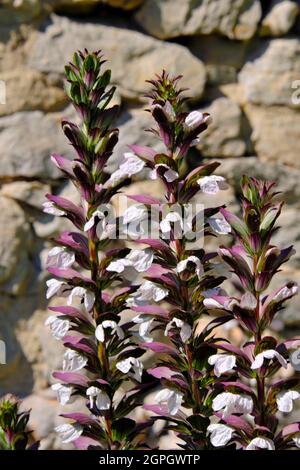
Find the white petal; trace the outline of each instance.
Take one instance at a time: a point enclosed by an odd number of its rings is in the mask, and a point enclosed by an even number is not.
[[[101,323],[100,325],[98,325],[95,331],[95,336],[98,341],[102,343],[103,341],[104,343],[105,337],[103,326]]]
[[[264,357],[263,353],[258,353],[260,354],[257,354],[254,361],[252,362],[251,369],[258,369],[262,366],[264,361]]]
[[[121,273],[124,271],[126,264],[126,263],[125,259],[121,259],[119,260],[113,261],[107,266],[106,270],[110,272],[114,272]]]
[[[214,195],[218,193],[220,189],[226,189],[225,179],[220,176],[213,175],[209,176],[206,176],[201,178],[197,180],[198,185],[199,184],[200,188],[204,193]]]
[[[275,300],[279,301],[289,297],[297,294],[299,289],[297,285],[294,285],[290,288],[286,286],[285,286],[279,291],[277,293],[273,298],[273,302]]]
[[[208,309],[216,309],[214,308],[220,309],[224,308],[224,306],[216,300],[212,298],[205,298],[203,302],[204,306]]]
[[[209,357],[208,362],[210,365],[214,365],[214,372],[217,377],[219,377],[224,373],[230,371],[235,367],[236,363],[236,358],[234,355],[222,354],[216,354]]]
[[[139,331],[139,335],[144,342],[152,342],[153,340],[152,336],[150,336],[149,332],[152,324],[154,320],[152,319],[149,320],[145,321],[144,320],[141,324],[140,322]]]
[[[231,440],[233,432],[233,429],[223,424],[210,424],[207,429],[210,434],[211,432],[210,440],[213,446],[216,447],[220,447],[224,446]]]
[[[224,218],[214,218],[210,217],[212,218],[208,218],[208,222],[213,231],[218,234],[223,235],[227,234],[231,232],[231,227],[228,223]]]
[[[85,292],[84,299],[84,304],[87,311],[90,312],[92,309],[94,305],[95,301],[95,297],[94,293],[88,290]]]
[[[147,210],[146,212],[145,206],[141,205],[137,206],[138,205],[133,205],[126,209],[123,215],[123,223],[126,224],[133,222],[140,222],[144,220],[147,215]]]
[[[253,406],[253,402],[252,398],[246,395],[241,395],[235,394],[228,392],[223,392],[215,397],[212,403],[212,407],[214,411],[218,411],[223,410],[223,418],[229,415],[234,413],[243,414],[247,414],[252,412]]]
[[[131,368],[132,364],[132,359],[134,359],[130,357],[121,361],[116,364],[116,368],[122,372],[124,374],[129,372]]]
[[[255,359],[251,366],[252,369],[257,369],[261,367],[263,365],[264,359],[272,359],[276,358],[281,365],[285,368],[287,368],[287,362],[280,353],[279,354],[276,350],[270,349],[271,350],[266,350],[258,354]]]
[[[275,447],[273,441],[268,438],[264,437],[256,437],[250,442],[246,448],[246,450],[255,450],[260,449],[271,450],[275,450]]]
[[[189,113],[185,119],[185,124],[188,129],[192,130],[198,126],[200,125],[203,120],[204,117],[202,113],[198,111],[193,111]]]
[[[170,415],[175,415],[178,411],[182,403],[183,399],[183,394],[179,393],[180,392],[173,391],[167,403],[168,407],[168,412],[169,410]]]
[[[63,371],[74,372],[80,370],[86,366],[87,362],[87,358],[86,358],[75,351],[68,348],[64,354],[63,367]]]
[[[300,394],[298,391],[292,390],[288,390],[290,391],[283,391],[279,393],[278,394],[276,398],[277,406],[279,411],[287,413],[291,412],[293,409],[293,400],[300,398]]]
[[[153,260],[154,255],[152,250],[148,248],[147,249],[141,250],[133,250],[126,256],[127,260],[131,262],[132,265],[137,272],[145,272],[151,267]]]
[[[63,320],[59,318],[54,315],[50,315],[47,319],[45,323],[46,326],[50,326],[51,332],[54,338],[58,340],[62,339],[67,333],[70,328],[70,324],[69,320]]]
[[[65,285],[63,281],[59,281],[59,280],[53,278],[46,281],[47,289],[46,298],[48,299],[57,294],[61,294],[62,287]]]
[[[65,215],[65,212],[55,207],[54,202],[50,201],[47,201],[43,203],[43,212],[48,214],[57,216],[61,216]]]
[[[56,383],[51,386],[52,390],[54,390],[57,394],[57,398],[60,404],[63,406],[67,404],[72,402],[71,396],[73,391],[73,388],[69,385],[64,385],[60,383]]]
[[[161,389],[155,396],[155,401],[156,401],[160,404],[167,401],[170,397],[172,393],[172,390],[168,389]]]
[[[67,268],[71,266],[75,261],[75,254],[71,252],[67,251],[65,247],[54,247],[49,251],[46,264],[47,264],[47,267],[55,266],[56,267],[63,268]]]
[[[56,432],[61,434],[61,438],[63,443],[68,443],[73,441],[79,438],[83,431],[83,427],[78,423],[74,423],[76,424],[63,424],[56,427],[55,430]]]

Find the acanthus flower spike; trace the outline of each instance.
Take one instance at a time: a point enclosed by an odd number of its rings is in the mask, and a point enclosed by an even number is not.
[[[68,218],[76,228],[73,232],[62,232],[55,240],[56,246],[50,250],[48,257],[48,271],[56,277],[47,281],[47,299],[55,296],[64,298],[67,305],[51,308],[53,314],[47,319],[46,324],[55,338],[62,341],[66,349],[62,362],[62,370],[53,374],[58,381],[52,387],[62,405],[67,406],[78,396],[85,397],[88,413],[64,413],[62,417],[72,420],[55,428],[65,443],[73,442],[77,448],[88,439],[91,447],[105,449],[144,448],[143,440],[138,427],[127,415],[140,401],[143,365],[139,358],[144,352],[142,348],[136,348],[129,328],[122,328],[120,315],[125,308],[130,294],[136,290],[123,280],[122,290],[111,296],[108,292],[112,285],[121,282],[117,276],[129,265],[139,273],[151,265],[152,255],[149,249],[143,256],[135,250],[125,257],[124,250],[117,248],[113,253],[107,248],[117,228],[118,220],[107,215],[106,210],[112,198],[128,180],[132,176],[143,169],[145,163],[129,151],[124,156],[124,161],[111,177],[106,170],[108,161],[118,140],[118,131],[113,124],[119,107],[109,105],[116,87],[110,87],[110,70],[103,70],[104,61],[100,51],[90,53],[86,50],[74,54],[73,62],[66,66],[67,93],[81,120],[80,124],[64,121],[62,127],[76,154],[73,161],[54,154],[51,160],[74,185],[80,196],[80,203],[76,204],[59,196],[47,195],[48,200],[44,205],[44,211],[49,214]],[[132,383],[119,406],[116,396],[124,381]],[[127,431],[117,432],[125,423],[130,424]]]

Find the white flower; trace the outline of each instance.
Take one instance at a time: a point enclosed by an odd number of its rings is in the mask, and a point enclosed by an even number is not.
[[[167,337],[168,333],[173,326],[175,326],[180,329],[180,337],[183,342],[187,342],[189,338],[190,338],[192,333],[192,329],[190,325],[177,318],[173,318],[166,326],[164,334]]]
[[[96,337],[99,342],[104,342],[105,340],[105,334],[104,330],[108,328],[112,328],[112,334],[116,333],[119,339],[124,339],[124,333],[122,329],[115,321],[106,320],[97,326],[97,327],[95,331],[95,335]]]
[[[153,180],[157,179],[158,176],[157,171],[159,168],[163,168],[167,170],[163,173],[163,175],[164,179],[169,183],[170,183],[176,180],[179,176],[178,172],[175,171],[168,167],[169,166],[163,163],[161,163],[156,165],[155,166],[155,167],[149,174],[150,179],[154,179]]]
[[[141,314],[140,314],[135,317],[134,317],[132,321],[137,324],[139,325],[139,335],[143,342],[152,342],[153,340],[152,336],[150,334],[150,329],[154,320],[150,316]]]
[[[275,300],[279,301],[284,300],[284,299],[297,294],[299,289],[297,285],[293,285],[290,289],[288,286],[285,286],[277,292],[277,293],[273,298],[272,300],[274,301]]]
[[[130,152],[126,152],[124,155],[125,160],[115,172],[111,175],[109,179],[106,183],[106,186],[113,186],[123,179],[128,178],[140,172],[145,166],[145,162]]]
[[[234,430],[230,427],[226,425],[222,424],[210,424],[207,429],[208,432],[211,433],[210,440],[213,446],[216,447],[220,447],[224,446],[231,440]]]
[[[293,440],[295,444],[299,449],[300,447],[300,433],[296,434],[293,438]]]
[[[264,359],[277,359],[279,363],[280,363],[282,367],[287,368],[287,362],[281,354],[276,351],[272,349],[268,350],[266,350],[258,354],[257,355],[251,366],[251,369],[258,369],[263,366]]]
[[[67,349],[64,354],[63,365],[63,371],[72,372],[74,372],[80,370],[85,367],[88,361],[85,357],[81,355],[77,352],[71,349]]]
[[[54,315],[50,315],[46,320],[45,323],[46,326],[50,326],[50,329],[53,337],[58,340],[62,339],[67,333],[70,328],[70,324],[69,320],[63,320]]]
[[[59,403],[64,406],[64,405],[72,403],[74,401],[75,397],[71,397],[73,390],[73,388],[69,385],[65,385],[60,383],[56,383],[51,386],[52,390],[56,392]]]
[[[57,216],[62,216],[66,214],[63,210],[58,209],[52,201],[47,201],[43,203],[43,212],[49,214]]]
[[[88,312],[92,310],[95,301],[95,297],[94,293],[82,287],[78,286],[72,289],[68,297],[67,304],[71,306],[74,300],[74,297],[79,297],[82,301],[83,299],[84,305],[85,307]]]
[[[117,369],[121,371],[121,372],[125,374],[131,371],[133,372],[133,376],[136,380],[140,382],[141,380],[142,375],[143,371],[143,364],[138,359],[133,357],[128,358],[118,362],[116,365]]]
[[[163,389],[157,393],[155,397],[155,401],[156,401],[160,404],[166,403],[167,405],[168,411],[171,415],[175,415],[178,411],[182,403],[183,399],[183,394],[177,391],[166,388],[167,389]]]
[[[57,246],[59,247],[54,247],[49,251],[46,263],[48,267],[53,266],[60,268],[67,268],[71,266],[75,261],[75,254],[71,252],[70,252],[64,247]]]
[[[111,401],[107,393],[94,386],[90,386],[86,391],[86,395],[89,397],[90,403],[90,405],[91,409],[94,405],[94,403],[95,403],[98,410],[106,410],[110,408],[111,402]]]
[[[275,447],[273,442],[271,439],[264,437],[256,437],[250,442],[246,448],[246,450],[256,450],[260,449],[271,450],[275,450]]]
[[[68,443],[73,441],[79,438],[83,432],[83,428],[79,423],[76,423],[72,424],[63,424],[56,427],[55,430],[57,433],[61,434],[61,438],[63,443]]]
[[[98,220],[96,228],[96,234],[99,240],[102,240],[108,238],[111,236],[115,235],[116,228],[116,224],[103,212],[99,210],[96,210],[93,214],[91,218],[85,223],[84,227],[84,231],[87,231],[94,227],[96,222],[95,222],[97,217]]]
[[[160,228],[163,234],[168,233],[170,232],[172,228],[171,223],[174,223],[179,222],[180,228],[183,229],[183,222],[182,218],[180,214],[176,212],[169,212],[166,216],[160,223]]]
[[[218,193],[220,189],[221,190],[227,189],[227,185],[225,181],[225,178],[220,176],[214,175],[209,175],[211,176],[206,176],[199,179],[197,181],[201,189],[204,193],[214,195]]]
[[[212,217],[207,219],[208,222],[213,231],[218,234],[223,235],[227,234],[231,232],[231,227],[228,223],[224,218],[214,218]]]
[[[64,282],[53,278],[46,281],[47,288],[46,297],[48,299],[55,295],[61,296],[65,296],[64,292],[65,290],[65,288],[69,287]]]
[[[132,250],[125,258],[113,261],[106,267],[107,271],[113,272],[122,273],[125,278],[130,280],[136,276],[136,272],[144,272],[148,270],[152,264],[153,260],[153,251],[149,248],[143,250]]]
[[[253,406],[253,402],[252,398],[246,395],[241,395],[235,394],[228,392],[223,392],[215,397],[213,400],[212,407],[214,411],[218,411],[223,410],[223,418],[230,415],[235,413],[242,414],[247,414],[252,412]]]
[[[132,205],[126,209],[123,215],[123,223],[126,224],[134,222],[140,222],[144,220],[147,216],[147,211],[144,205],[140,204],[141,205]]]
[[[277,406],[279,411],[287,413],[291,412],[293,409],[293,401],[300,398],[300,394],[298,391],[292,390],[288,390],[290,391],[283,391],[279,393],[278,394],[276,398]]]
[[[168,295],[168,291],[166,288],[157,286],[156,284],[151,281],[147,280],[147,281],[143,282],[136,292],[129,297],[128,302],[126,302],[128,306],[135,306],[143,304],[146,302],[153,301],[158,302],[164,299]]]
[[[192,130],[199,126],[203,120],[204,118],[203,114],[201,112],[197,111],[193,111],[189,113],[185,119],[185,127],[190,130]]]
[[[219,377],[224,373],[232,370],[236,365],[236,358],[234,355],[224,354],[216,354],[209,357],[208,362],[209,364],[214,366],[214,372],[217,377]]]
[[[204,274],[204,269],[202,264],[200,260],[195,256],[189,256],[189,257],[179,262],[176,269],[178,273],[180,273],[184,271],[187,267],[189,263],[194,264],[196,273],[199,278]]]

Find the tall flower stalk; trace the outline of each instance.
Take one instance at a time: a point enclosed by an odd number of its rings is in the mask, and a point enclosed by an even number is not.
[[[284,303],[298,293],[298,288],[294,281],[270,292],[270,283],[283,264],[287,262],[293,253],[293,246],[282,249],[272,244],[272,236],[278,229],[276,222],[281,212],[282,204],[279,193],[273,190],[275,183],[262,181],[244,176],[241,183],[242,195],[242,218],[237,217],[225,209],[220,209],[235,235],[235,245],[230,248],[220,247],[220,256],[230,268],[243,294],[241,297],[229,297],[225,295],[213,296],[205,301],[206,307],[216,313],[231,314],[250,340],[239,348],[226,342],[215,345],[222,352],[213,356],[216,371],[223,379],[216,388],[212,406],[221,421],[210,426],[212,444],[217,447],[224,446],[233,442],[239,447],[249,450],[263,449],[268,450],[279,450],[296,447],[300,447],[300,423],[293,423],[280,429],[278,419],[280,412],[289,413],[293,410],[293,401],[300,398],[300,383],[297,377],[281,380],[276,379],[276,374],[282,370],[287,368],[290,356],[300,342],[296,340],[281,341],[270,335],[270,326],[277,313],[284,307]]]
[[[206,362],[214,350],[213,346],[216,340],[210,334],[215,328],[228,320],[228,315],[213,321],[201,331],[197,328],[198,320],[206,311],[202,301],[216,291],[220,283],[225,279],[216,258],[217,253],[206,253],[202,245],[204,237],[228,233],[231,228],[222,217],[214,217],[219,211],[219,207],[211,209],[193,205],[192,200],[198,192],[214,195],[226,186],[224,178],[213,174],[219,163],[211,163],[199,166],[185,177],[184,170],[187,154],[190,148],[198,142],[199,136],[208,126],[211,116],[197,111],[186,113],[183,108],[182,90],[177,85],[180,77],[171,78],[164,72],[151,82],[153,88],[148,96],[150,100],[150,111],[157,126],[150,130],[165,146],[164,153],[158,153],[149,147],[130,146],[131,150],[142,159],[150,170],[150,177],[161,181],[165,189],[165,201],[160,201],[154,197],[130,196],[133,200],[143,204],[144,210],[139,206],[131,209],[135,221],[141,223],[139,243],[143,243],[151,247],[154,253],[154,260],[141,285],[127,300],[127,304],[139,314],[134,320],[139,326],[139,334],[144,340],[141,346],[159,354],[161,358],[155,367],[148,369],[148,373],[161,381],[162,389],[157,393],[155,405],[145,405],[146,409],[154,412],[167,422],[167,428],[176,431],[185,449],[205,449],[211,446],[207,431],[212,412],[210,395],[214,381],[211,365]],[[154,207],[158,215],[156,222],[157,233],[155,237],[143,238],[144,221],[152,214],[152,229]],[[153,341],[151,333],[158,330],[170,340],[169,344]]]
[[[46,321],[56,339],[62,341],[66,349],[62,363],[62,370],[52,374],[60,381],[52,386],[61,404],[66,405],[72,402],[76,396],[84,397],[89,413],[63,413],[69,421],[56,428],[64,443],[73,442],[80,448],[96,447],[102,449],[132,449],[143,447],[143,429],[147,424],[137,424],[126,416],[140,403],[140,396],[143,392],[140,385],[143,367],[139,357],[145,352],[132,341],[127,323],[120,325],[120,315],[126,306],[126,298],[136,289],[121,281],[118,273],[109,269],[114,257],[125,258],[135,271],[133,260],[139,261],[139,271],[143,270],[144,252],[110,247],[111,239],[118,237],[118,220],[112,212],[111,199],[128,178],[142,169],[143,163],[131,153],[126,154],[117,171],[110,177],[106,170],[107,163],[118,140],[118,129],[114,128],[113,122],[119,110],[117,105],[110,105],[116,88],[110,86],[110,70],[103,70],[104,61],[100,51],[90,53],[86,50],[74,55],[73,62],[66,66],[67,93],[80,118],[80,125],[64,121],[61,127],[76,152],[73,162],[58,155],[52,155],[53,162],[74,185],[80,195],[80,205],[56,195],[47,195],[48,200],[44,205],[44,212],[67,218],[73,223],[75,230],[61,233],[55,240],[56,245],[48,254],[48,271],[56,277],[47,281],[47,298],[54,296],[67,298],[67,305],[51,307],[53,314]],[[131,384],[123,394],[119,391],[128,380]]]

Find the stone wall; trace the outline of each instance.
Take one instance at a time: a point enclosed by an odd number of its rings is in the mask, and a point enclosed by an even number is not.
[[[287,205],[281,218],[283,229],[276,241],[283,244],[294,243],[298,252],[278,281],[300,278],[300,216],[298,211],[300,190],[300,91],[300,1],[239,0],[113,0],[1,0],[0,5],[0,80],[6,84],[6,103],[0,105],[0,334],[7,344],[7,365],[0,365],[0,395],[10,391],[26,398],[25,405],[33,408],[32,425],[43,440],[43,448],[59,446],[51,432],[57,420],[58,408],[49,388],[52,370],[61,364],[61,351],[58,343],[50,337],[44,325],[46,316],[44,260],[50,238],[67,224],[42,214],[41,207],[45,193],[50,191],[72,195],[72,189],[64,182],[49,160],[50,152],[56,152],[69,156],[72,150],[60,131],[60,119],[74,116],[63,91],[63,67],[76,48],[103,49],[113,72],[113,81],[118,87],[117,101],[121,103],[119,122],[121,138],[111,169],[117,166],[127,143],[156,144],[150,134],[143,132],[149,125],[149,115],[143,111],[145,103],[143,95],[147,88],[145,81],[164,68],[175,74],[184,74],[183,85],[189,88],[192,109],[208,110],[212,114],[213,123],[191,156],[190,164],[206,159],[218,159],[222,162],[221,173],[227,176],[233,188],[225,198],[232,208],[237,207],[238,183],[241,173],[274,179],[285,193]],[[300,318],[296,300],[282,315],[276,327],[294,335],[300,328]],[[159,191],[155,182],[137,181],[129,191],[155,193]]]

